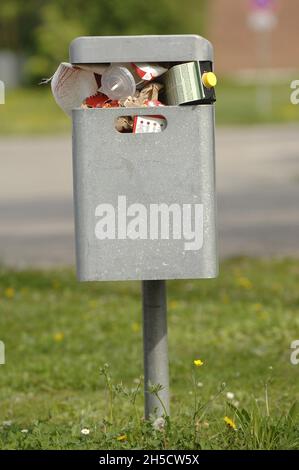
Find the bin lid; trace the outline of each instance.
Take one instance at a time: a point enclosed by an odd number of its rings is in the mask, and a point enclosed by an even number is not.
[[[132,62],[172,62],[205,61],[213,61],[213,48],[210,42],[202,37],[197,35],[145,35],[141,36],[91,36],[79,37],[73,40],[70,45],[70,62],[74,64],[91,63]]]

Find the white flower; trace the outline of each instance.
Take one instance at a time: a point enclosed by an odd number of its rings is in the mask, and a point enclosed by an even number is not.
[[[239,406],[239,401],[235,400],[234,399],[233,404],[237,409]]]
[[[90,433],[90,429],[86,428],[84,428],[81,430],[81,434],[84,435],[89,435]]]
[[[23,429],[22,428],[21,433],[28,433],[29,432],[28,429]]]
[[[165,419],[162,417],[157,418],[155,421],[154,421],[152,425],[155,430],[162,431],[164,429],[165,425]]]
[[[231,392],[227,392],[226,396],[228,400],[233,400],[235,395],[233,395],[235,394]]]
[[[8,427],[12,425],[12,421],[10,420],[6,420],[8,421],[3,421],[2,425],[3,423],[3,427],[4,426]]]
[[[197,387],[201,388],[202,386],[203,388],[203,383],[202,382],[198,382],[197,385]]]

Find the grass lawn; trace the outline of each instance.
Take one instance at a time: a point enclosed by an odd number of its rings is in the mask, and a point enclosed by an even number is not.
[[[70,120],[60,109],[56,104],[51,94],[49,85],[27,89],[19,89],[7,93],[5,105],[0,106],[0,135],[17,135],[63,133],[70,132]],[[261,114],[256,105],[256,88],[252,85],[244,86],[220,80],[217,89],[217,124],[222,125],[256,124],[263,123],[274,123],[299,121],[299,106],[290,104],[290,82],[283,84],[271,86],[273,104],[271,112]]]
[[[67,269],[54,271],[13,271],[3,267],[0,272],[0,338],[6,346],[6,364],[0,366],[0,448],[5,449],[112,449],[116,448],[171,449],[290,449],[299,448],[299,417],[297,411],[299,367],[290,364],[291,342],[299,338],[299,260],[263,260],[235,259],[222,263],[220,278],[209,281],[177,281],[168,283],[170,368],[172,401],[172,416],[159,431],[142,419],[142,339],[139,283],[99,283],[77,284],[73,271]],[[225,415],[234,421],[236,432],[224,422]],[[197,368],[192,362],[198,357],[205,363]],[[83,427],[90,430],[89,436],[81,434]]]

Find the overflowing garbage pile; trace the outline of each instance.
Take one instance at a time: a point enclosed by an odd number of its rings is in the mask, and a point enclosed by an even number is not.
[[[188,62],[186,63],[169,63],[149,64],[145,63],[113,64],[98,64],[72,65],[68,63],[61,63],[51,80],[51,86],[54,97],[57,103],[67,114],[71,116],[72,109],[80,107],[87,110],[91,108],[138,108],[205,104],[215,102],[215,88],[217,81],[216,77],[212,70],[211,62]],[[147,116],[145,127],[143,116],[132,116],[128,115],[117,118],[116,129],[120,132],[131,133],[152,132],[161,132],[166,121],[162,116]]]

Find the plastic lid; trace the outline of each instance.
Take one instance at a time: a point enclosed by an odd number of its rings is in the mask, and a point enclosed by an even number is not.
[[[217,84],[217,79],[216,75],[212,72],[205,72],[202,76],[202,81],[203,83],[206,88],[212,88],[216,86]]]
[[[125,99],[129,96],[134,96],[136,91],[136,86],[134,78],[130,71],[126,68],[121,66],[110,66],[102,75],[101,87],[100,91],[109,97],[110,99],[115,100]]]

